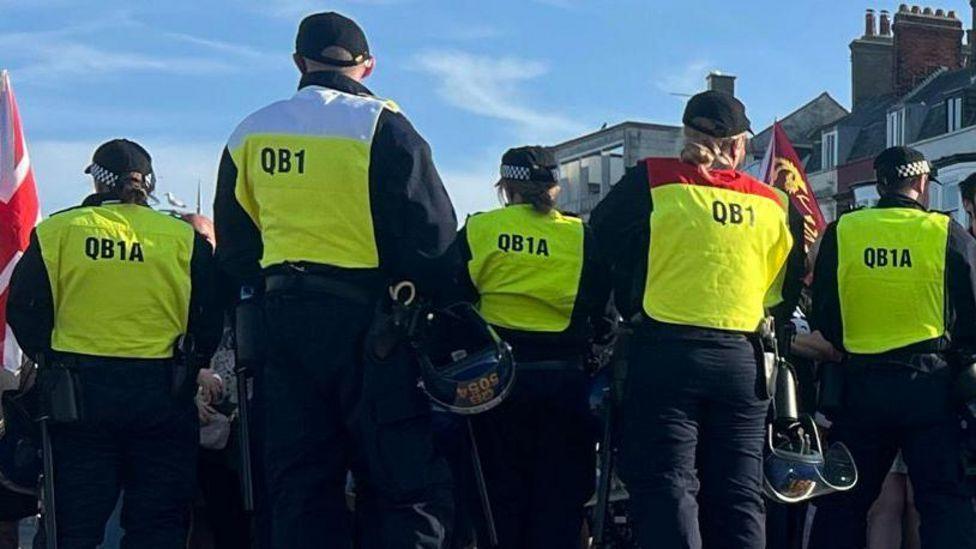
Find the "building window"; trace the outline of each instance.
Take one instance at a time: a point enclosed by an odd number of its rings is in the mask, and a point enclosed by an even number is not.
[[[946,100],[947,112],[947,132],[953,132],[962,128],[962,97],[953,97]]]
[[[837,130],[832,132],[824,133],[822,140],[822,147],[823,169],[832,169],[837,166],[838,158]]]
[[[887,147],[904,145],[905,137],[905,113],[904,108],[887,114]]]

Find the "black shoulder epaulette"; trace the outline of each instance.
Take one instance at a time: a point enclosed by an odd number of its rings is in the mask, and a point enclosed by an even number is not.
[[[91,207],[93,207],[89,205],[85,205],[77,205],[73,206],[51,213],[46,217],[51,217],[71,211],[78,209]]]
[[[837,214],[838,219],[843,216],[848,214],[851,213],[862,210],[867,209],[867,207],[865,206],[856,206],[844,211]]]

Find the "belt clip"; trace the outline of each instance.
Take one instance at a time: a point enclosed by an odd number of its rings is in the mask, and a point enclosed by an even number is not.
[[[296,263],[287,262],[285,264],[288,268],[297,272],[301,274],[305,274],[307,270],[306,267]]]

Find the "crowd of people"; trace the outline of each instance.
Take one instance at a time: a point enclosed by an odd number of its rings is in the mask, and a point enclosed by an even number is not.
[[[596,440],[589,402],[599,349],[610,349],[627,369],[618,404],[616,465],[626,489],[631,546],[648,548],[894,548],[902,545],[901,518],[917,507],[916,527],[905,521],[906,543],[923,548],[976,548],[968,433],[960,419],[976,393],[976,238],[946,215],[928,210],[927,191],[936,171],[919,152],[903,147],[888,149],[875,160],[879,204],[840,216],[807,253],[803,220],[785,194],[742,172],[751,125],[741,101],[714,90],[691,97],[683,115],[685,143],[678,158],[645,158],[627,170],[586,221],[556,209],[560,178],[551,150],[535,146],[513,148],[502,156],[496,187],[504,207],[470,216],[460,228],[428,146],[394,102],[377,97],[362,83],[376,67],[364,33],[355,22],[334,12],[305,17],[298,30],[293,61],[302,75],[297,94],[254,112],[233,131],[220,160],[212,222],[199,215],[174,216],[150,209],[156,181],[149,151],[121,138],[98,147],[88,168],[96,193],[39,223],[11,279],[7,315],[17,340],[37,367],[38,413],[50,439],[54,490],[46,490],[36,547],[91,549],[105,542],[106,525],[120,504],[121,548],[220,548],[577,548],[590,543],[585,506],[597,485]],[[789,504],[764,501],[764,459],[773,443],[771,401],[778,386],[768,368],[769,334],[787,333],[802,412],[816,417],[828,440],[845,445],[858,469],[854,487]],[[822,458],[816,434],[800,432],[804,455]],[[964,203],[971,214],[976,178],[963,185]],[[819,389],[841,396],[827,407]]]

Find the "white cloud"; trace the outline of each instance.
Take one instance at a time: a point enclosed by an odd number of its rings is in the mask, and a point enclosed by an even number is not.
[[[417,69],[437,78],[437,93],[451,105],[475,114],[508,122],[514,126],[523,139],[550,141],[560,139],[580,131],[580,125],[561,115],[528,105],[521,96],[520,87],[531,81],[544,76],[548,71],[546,65],[540,62],[510,57],[500,57],[473,54],[457,51],[426,51],[416,57],[414,64]]]
[[[47,80],[62,82],[66,74],[73,78],[101,76],[114,73],[147,71],[158,73],[192,75],[200,75],[250,70],[256,63],[265,64],[272,62],[274,56],[245,45],[199,37],[183,33],[160,32],[139,22],[123,11],[108,20],[85,22],[52,30],[6,33],[0,34],[0,51],[4,52],[5,58],[17,60],[10,68],[16,68],[19,78],[36,81]],[[111,49],[96,45],[97,40],[104,35],[105,29],[136,28],[148,38],[154,37],[188,44],[205,53],[187,54],[160,54],[135,51],[128,43],[125,48]]]
[[[95,148],[110,136],[103,139],[93,139],[89,141],[50,141],[44,140],[28,142],[37,183],[42,212],[46,215],[77,204],[92,190],[90,177],[83,173]],[[178,143],[160,140],[135,138],[152,154],[154,167],[159,177],[157,194],[160,198],[170,191],[189,205],[195,202],[197,182],[201,181],[203,193],[203,210],[208,213],[211,209],[213,190],[222,144],[214,142]]]
[[[283,56],[273,53],[266,52],[250,46],[224,41],[200,37],[188,34],[175,32],[170,32],[165,34],[165,36],[172,39],[204,48],[242,60],[253,62],[279,64]]]
[[[673,67],[662,67],[668,72],[663,75],[656,76],[657,87],[663,92],[677,94],[693,94],[702,90],[704,85],[707,69],[710,63],[702,60],[696,60],[688,63],[683,67],[676,69]]]

